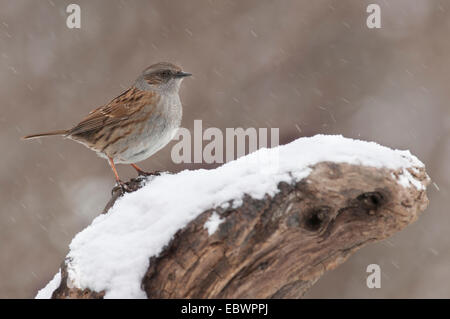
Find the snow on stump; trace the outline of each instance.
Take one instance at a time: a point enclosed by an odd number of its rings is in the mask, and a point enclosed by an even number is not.
[[[38,298],[299,298],[326,272],[341,264],[354,252],[368,243],[385,239],[415,221],[428,204],[426,188],[430,180],[422,163],[408,151],[393,150],[375,143],[349,139],[339,136],[318,135],[310,138],[301,138],[289,144],[271,149],[263,149],[212,170],[183,171],[173,175],[166,174],[147,181],[142,185],[135,179],[129,183],[137,190],[109,202],[107,213],[99,216],[72,240],[69,253],[58,272],[45,288],[39,291]]]

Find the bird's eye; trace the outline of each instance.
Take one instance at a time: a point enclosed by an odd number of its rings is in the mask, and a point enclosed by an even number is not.
[[[169,77],[171,75],[170,71],[169,71],[165,70],[167,71],[162,71],[161,74],[163,77]]]

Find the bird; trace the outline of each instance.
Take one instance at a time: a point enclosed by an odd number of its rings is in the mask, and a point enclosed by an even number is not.
[[[26,140],[50,136],[61,136],[80,143],[96,152],[98,156],[107,160],[111,167],[118,185],[123,188],[125,185],[120,178],[115,165],[120,164],[129,164],[136,170],[139,175],[155,175],[159,173],[147,173],[135,164],[148,158],[160,150],[172,140],[181,124],[182,114],[182,106],[179,95],[179,91],[182,80],[193,74],[185,72],[177,65],[167,62],[159,62],[144,69],[139,75],[132,86],[106,104],[93,110],[80,122],[68,130],[59,130],[29,135],[22,137]]]

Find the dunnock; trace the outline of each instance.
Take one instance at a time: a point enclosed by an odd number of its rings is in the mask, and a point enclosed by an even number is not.
[[[181,71],[181,67],[165,62],[160,62],[145,69],[139,76],[133,86],[114,99],[109,103],[90,112],[88,116],[73,128],[25,136],[24,139],[38,138],[44,136],[61,135],[80,143],[95,151],[99,156],[108,160],[119,185],[123,186],[115,167],[117,163],[131,164],[139,174],[149,174],[140,169],[135,163],[146,159],[169,143],[174,136],[181,123],[182,113],[182,107],[178,92],[183,78],[192,74]]]

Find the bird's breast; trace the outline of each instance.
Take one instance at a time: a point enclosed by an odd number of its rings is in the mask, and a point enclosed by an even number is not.
[[[119,151],[115,157],[115,162],[120,163],[134,163],[142,161],[146,159],[168,144],[172,140],[181,124],[182,112],[182,106],[178,94],[169,96],[161,96],[156,106],[147,105],[145,108],[146,120],[141,122],[140,127],[136,127],[137,133],[128,137],[123,143],[123,151]]]

